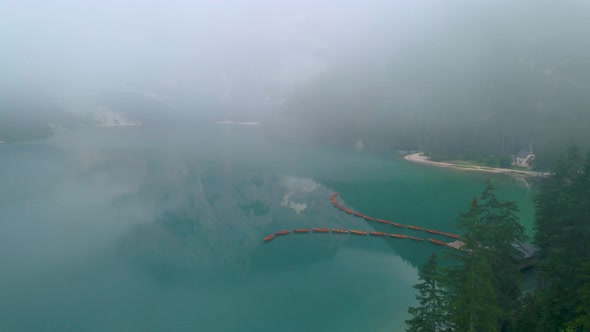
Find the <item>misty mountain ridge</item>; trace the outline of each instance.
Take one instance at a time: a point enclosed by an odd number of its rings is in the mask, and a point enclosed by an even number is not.
[[[25,110],[8,103],[1,109],[21,112],[19,126],[28,119],[37,126],[104,126],[140,124],[146,126],[168,124],[228,121],[243,122],[259,121],[271,137],[288,141],[352,146],[361,139],[367,147],[394,150],[424,149],[433,159],[479,159],[492,155],[509,155],[533,144],[539,166],[550,166],[565,145],[589,143],[590,106],[590,48],[583,42],[590,27],[587,4],[538,1],[485,3],[428,1],[410,6],[402,2],[375,1],[368,4],[344,3],[335,12],[332,4],[305,2],[295,8],[259,3],[229,13],[223,6],[208,8],[211,26],[204,28],[199,11],[184,11],[183,7],[155,7],[170,14],[172,19],[163,17],[156,11],[140,12],[121,4],[123,16],[114,19],[112,27],[105,31],[98,29],[108,11],[98,11],[94,18],[76,8],[75,22],[84,21],[86,25],[48,46],[44,39],[50,32],[63,34],[69,23],[66,19],[58,25],[54,17],[41,17],[56,26],[48,30],[32,29],[27,37],[40,39],[38,47],[46,52],[46,57],[38,57],[40,70],[32,70],[16,56],[24,51],[18,41],[8,38],[8,82],[1,94],[12,97],[14,92],[32,106]],[[88,49],[64,53],[55,45],[70,46],[82,40]],[[129,28],[128,19],[151,17]],[[8,23],[18,25],[20,21],[13,18]]]
[[[312,142],[352,146],[360,139],[379,149],[400,150],[420,149],[436,160],[462,159],[481,160],[489,155],[510,156],[532,144],[537,156],[536,167],[551,168],[564,148],[572,144],[587,146],[590,141],[590,72],[587,68],[590,48],[580,43],[582,31],[590,29],[587,9],[582,4],[537,2],[535,6],[524,4],[495,8],[482,4],[471,4],[460,9],[452,5],[444,9],[437,22],[413,34],[414,38],[390,41],[395,45],[390,52],[369,62],[352,62],[331,68],[302,88],[284,106],[284,111],[274,119],[280,128],[289,128],[275,131],[276,136]],[[560,16],[569,13],[567,26],[556,25]]]

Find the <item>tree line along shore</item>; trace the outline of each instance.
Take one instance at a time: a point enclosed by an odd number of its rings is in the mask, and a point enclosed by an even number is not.
[[[434,253],[419,272],[420,283],[416,284],[418,306],[407,309],[411,317],[406,322],[408,332],[429,331],[534,331],[578,332],[590,330],[590,233],[590,152],[583,156],[579,148],[571,147],[560,160],[549,176],[543,179],[534,197],[535,211],[534,227],[536,232],[532,240],[537,249],[537,263],[534,268],[537,288],[530,292],[523,292],[520,268],[524,260],[523,253],[512,244],[526,240],[523,227],[516,216],[518,208],[515,202],[501,200],[496,196],[493,185],[487,180],[485,191],[478,197],[474,197],[464,213],[457,219],[456,228],[464,243],[462,250],[445,250],[440,258]]]

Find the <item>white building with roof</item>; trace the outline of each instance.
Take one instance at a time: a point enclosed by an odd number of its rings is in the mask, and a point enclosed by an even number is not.
[[[512,165],[515,166],[531,168],[535,159],[535,156],[532,149],[532,144],[530,144],[528,150],[524,149],[520,151],[517,155],[513,156]]]

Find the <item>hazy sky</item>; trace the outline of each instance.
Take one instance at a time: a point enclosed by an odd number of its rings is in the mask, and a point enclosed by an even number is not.
[[[221,72],[234,77],[253,72],[264,79],[294,82],[308,78],[331,64],[355,54],[376,55],[395,47],[394,35],[399,37],[413,34],[409,30],[423,28],[426,18],[432,22],[431,13],[435,13],[439,5],[431,3],[427,6],[410,2],[382,1],[231,1],[69,1],[60,0],[34,1],[5,1],[0,4],[0,39],[2,43],[1,59],[4,69],[3,80],[44,82],[52,87],[91,84],[137,84],[147,80],[169,80],[196,79],[192,76],[218,77]],[[407,31],[398,31],[403,26]]]
[[[206,95],[243,100],[245,95],[271,102],[282,98],[292,89],[327,69],[346,63],[362,63],[407,61],[415,55],[407,50],[413,50],[422,57],[419,61],[447,61],[451,64],[485,65],[491,49],[499,50],[498,44],[523,45],[533,39],[525,29],[514,29],[513,22],[532,23],[546,20],[548,27],[566,22],[564,13],[548,11],[552,2],[534,1],[519,6],[505,0],[476,3],[469,1],[387,1],[383,0],[349,1],[267,1],[259,0],[237,1],[90,1],[68,0],[5,0],[0,3],[0,59],[3,69],[0,85],[4,90],[37,87],[61,94],[75,94],[82,90],[97,91],[107,87],[111,89],[132,89],[163,95],[191,93],[197,90]],[[578,8],[589,7],[577,1]],[[562,61],[560,53],[555,62]],[[536,11],[544,15],[530,15]]]

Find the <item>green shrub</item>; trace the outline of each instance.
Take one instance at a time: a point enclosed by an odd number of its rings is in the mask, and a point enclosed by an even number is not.
[[[500,157],[499,162],[499,166],[503,168],[510,168],[512,163],[512,158],[508,155],[504,155]]]
[[[486,165],[494,167],[497,166],[498,162],[498,158],[494,155],[488,155],[488,157],[486,159]]]

